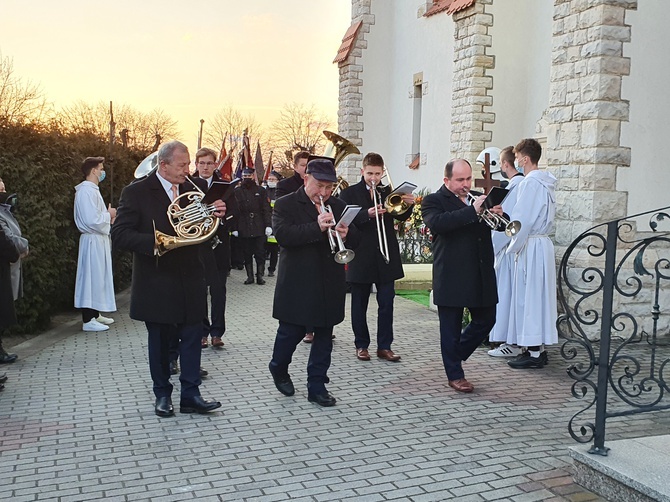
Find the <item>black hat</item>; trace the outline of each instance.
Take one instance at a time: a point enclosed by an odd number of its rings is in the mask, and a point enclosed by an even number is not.
[[[307,163],[306,173],[312,176],[319,181],[337,182],[337,177],[333,161],[331,158],[325,157],[317,157]]]
[[[272,170],[269,174],[269,176],[273,176],[277,178],[279,180],[283,179],[283,176],[278,172],[274,170]]]
[[[255,170],[250,168],[244,168],[242,172],[242,175],[253,175],[255,171]]]

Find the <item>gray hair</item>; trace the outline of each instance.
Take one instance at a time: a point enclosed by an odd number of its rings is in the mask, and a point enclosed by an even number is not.
[[[158,154],[158,163],[162,162],[171,163],[173,158],[174,153],[177,149],[188,153],[188,147],[183,143],[177,140],[174,140],[164,143],[159,147]]]

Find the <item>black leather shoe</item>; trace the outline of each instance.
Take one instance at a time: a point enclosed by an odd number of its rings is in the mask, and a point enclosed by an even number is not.
[[[274,383],[277,389],[283,394],[287,396],[291,396],[295,394],[295,389],[291,379],[289,375],[287,374],[283,376],[277,376],[270,370]]]
[[[183,398],[180,401],[180,413],[196,413],[203,414],[208,413],[222,406],[221,403],[217,401],[207,401],[200,396],[196,396],[187,399]]]
[[[245,285],[249,285],[254,283],[255,282],[253,277],[248,277],[244,282]]]
[[[160,417],[167,417],[174,416],[174,410],[171,399],[170,397],[160,397],[156,398],[155,407],[155,414]]]
[[[321,406],[326,407],[330,407],[336,405],[336,400],[330,393],[326,392],[321,394],[314,394],[308,393],[308,401],[316,403]]]
[[[4,364],[13,363],[17,360],[18,356],[15,354],[6,353],[4,350],[0,353],[0,364]]]
[[[202,378],[207,376],[208,375],[208,371],[201,367],[200,368],[200,377]]]
[[[8,379],[8,378],[6,374],[7,373],[3,373],[0,377],[0,384],[4,384]]]
[[[270,277],[274,277],[275,275],[274,270],[269,270],[268,272],[268,276]]]
[[[175,375],[179,373],[179,367],[177,362],[176,360],[174,361],[170,361],[169,366],[170,373],[171,375]]]
[[[262,285],[266,284],[266,282],[261,275],[258,275],[256,281],[258,285]]]

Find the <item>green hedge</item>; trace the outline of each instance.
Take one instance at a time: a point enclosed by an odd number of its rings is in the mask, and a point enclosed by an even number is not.
[[[83,180],[79,167],[86,156],[105,156],[108,177],[101,185],[101,192],[105,201],[116,208],[122,187],[131,182],[134,168],[149,152],[133,152],[116,145],[111,160],[108,153],[109,147],[104,139],[88,135],[64,135],[56,131],[43,130],[38,126],[23,126],[0,124],[0,173],[9,193],[18,193],[18,206],[15,214],[21,226],[23,235],[29,240],[31,253],[23,262],[24,278],[24,297],[16,303],[19,324],[11,330],[20,333],[31,333],[47,328],[54,313],[73,309],[73,301],[79,234],[73,220],[74,186]],[[126,287],[130,283],[131,257],[113,250],[115,282],[116,291]],[[114,181],[114,193],[112,197],[112,173]]]

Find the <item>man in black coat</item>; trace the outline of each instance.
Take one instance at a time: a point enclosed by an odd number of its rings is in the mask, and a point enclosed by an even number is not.
[[[206,413],[221,406],[220,402],[203,400],[198,389],[201,383],[200,373],[202,321],[207,312],[205,271],[200,255],[199,245],[189,245],[175,248],[160,257],[156,257],[154,229],[172,236],[177,235],[167,216],[168,207],[179,195],[194,190],[192,182],[188,180],[190,159],[187,147],[177,140],[162,144],[158,152],[158,169],[145,178],[129,185],[122,192],[116,220],[112,228],[112,239],[117,248],[133,251],[133,271],[130,310],[130,318],[145,322],[148,332],[148,354],[154,393],[156,397],[155,412],[160,417],[172,416],[174,412],[171,399],[172,386],[170,382],[169,361],[170,338],[176,330],[179,341],[179,350],[182,368],[180,376],[181,388],[180,411],[184,413]],[[221,201],[215,201],[217,218],[225,214],[225,204]],[[206,183],[201,180],[195,180],[201,190],[206,192]]]
[[[4,329],[16,324],[17,320],[16,317],[12,287],[10,265],[18,260],[20,256],[18,249],[12,241],[4,232],[0,225],[0,335]],[[1,338],[0,341],[0,362],[5,363],[12,363],[17,359],[17,355],[7,353],[2,346]],[[7,376],[3,374],[0,378],[0,391],[3,387]]]
[[[305,173],[310,153],[306,151],[301,151],[294,154],[293,163],[294,175],[279,181],[277,185],[277,189],[274,197],[277,199],[282,196],[296,191],[304,185]]]
[[[201,249],[207,280],[207,285],[209,289],[211,309],[209,318],[206,314],[203,322],[204,328],[201,344],[202,348],[208,348],[208,337],[211,336],[211,343],[213,347],[223,347],[224,343],[222,339],[226,329],[225,316],[228,271],[230,271],[230,219],[226,218],[220,221],[219,227],[215,235],[216,246],[212,248],[214,243],[210,241],[202,245]],[[214,181],[221,182],[222,178],[215,170],[217,166],[216,159],[216,152],[209,148],[202,148],[196,152],[195,158],[196,170],[194,176],[200,178],[206,182],[209,189]],[[231,208],[227,207],[227,215],[231,214]]]
[[[433,301],[438,307],[443,362],[450,386],[460,392],[473,392],[474,386],[465,379],[462,363],[471,355],[486,337],[494,325],[496,316],[496,305],[498,301],[491,234],[491,229],[478,217],[482,213],[485,196],[478,196],[471,205],[467,197],[472,181],[472,170],[468,161],[463,159],[453,159],[446,164],[444,176],[444,184],[437,192],[424,197],[422,205],[422,216],[433,237]],[[473,320],[461,333],[463,312],[467,306]],[[502,215],[502,207],[496,206],[489,211]]]
[[[381,186],[380,181],[384,174],[384,161],[380,154],[370,152],[363,158],[362,177],[360,182],[343,190],[339,198],[349,204],[360,205],[362,209],[354,223],[361,232],[361,243],[357,249],[355,259],[348,264],[346,277],[351,287],[351,313],[357,359],[365,361],[371,360],[368,349],[370,342],[370,335],[366,318],[372,284],[376,285],[378,310],[377,327],[377,356],[382,359],[395,362],[400,360],[400,356],[391,350],[393,339],[393,305],[395,294],[394,281],[404,277],[398,242],[394,228],[394,219],[403,221],[409,218],[413,209],[414,197],[410,193],[402,197],[408,207],[403,213],[396,215],[388,214],[382,204],[391,191],[390,186]],[[377,191],[379,204],[375,210],[372,194],[373,189]],[[386,247],[384,243],[382,228],[385,229]],[[382,243],[380,248],[380,235]]]
[[[328,232],[337,232],[350,250],[357,245],[358,237],[356,228],[339,225],[333,230],[334,223],[338,221],[346,204],[331,195],[337,179],[332,160],[320,158],[309,162],[304,186],[296,192],[280,198],[275,203],[273,221],[275,235],[281,248],[273,307],[273,317],[279,320],[272,358],[269,368],[277,388],[281,393],[290,396],[294,394],[295,390],[288,372],[288,368],[297,345],[306,333],[305,326],[314,326],[314,336],[307,368],[308,400],[323,406],[334,406],[337,400],[326,390],[325,384],[329,382],[327,374],[331,360],[333,327],[344,320],[346,285],[344,266],[335,262],[329,241]],[[332,213],[322,212],[324,204],[331,207]]]
[[[233,235],[239,239],[244,253],[244,264],[247,274],[244,284],[254,284],[253,262],[256,261],[256,284],[261,285],[265,284],[264,276],[265,260],[265,243],[268,236],[272,234],[270,205],[263,187],[258,186],[254,178],[254,169],[244,169],[242,173],[242,180],[239,186],[235,188],[234,193],[236,212]]]

